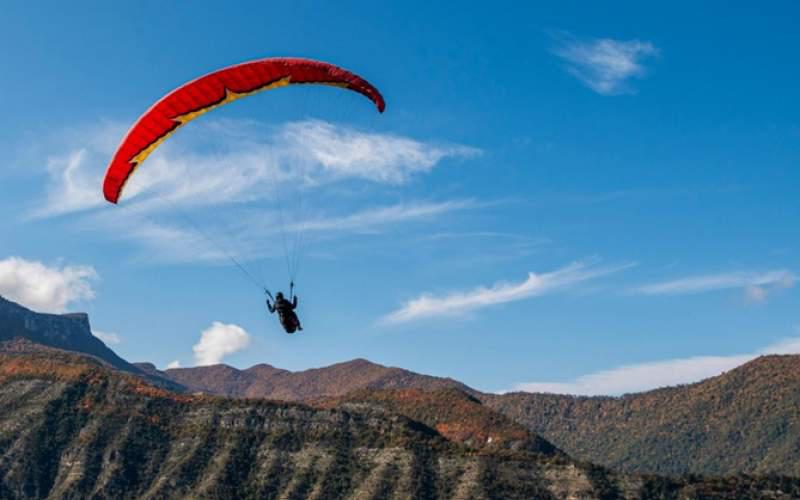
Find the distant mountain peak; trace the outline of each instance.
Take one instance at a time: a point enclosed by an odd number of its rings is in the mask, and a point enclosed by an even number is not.
[[[435,390],[453,388],[472,394],[478,392],[453,379],[425,375],[395,367],[389,367],[361,358],[351,360],[323,367],[294,372],[265,364],[259,364],[243,370],[226,365],[217,365],[165,370],[162,375],[195,391],[232,397],[262,398],[292,401],[341,396],[354,390],[365,389],[385,389],[414,388],[422,390]]]
[[[373,362],[364,358],[356,358],[349,361],[343,362],[339,364],[345,365],[364,366],[364,365],[373,366],[385,366]]]

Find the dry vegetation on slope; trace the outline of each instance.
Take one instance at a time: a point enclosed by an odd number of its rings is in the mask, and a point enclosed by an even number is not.
[[[545,394],[513,393],[500,396],[484,395],[480,398],[489,406],[525,425],[573,456],[628,472],[646,472],[673,475],[692,473],[718,475],[742,473],[800,475],[800,355],[761,357],[724,374],[695,384],[658,390],[616,398],[602,397],[578,397]]]
[[[381,408],[389,412],[403,415],[425,424],[434,429],[451,441],[463,444],[473,449],[492,450],[522,450],[551,455],[559,453],[553,445],[507,417],[483,405],[477,398],[458,389],[453,388],[428,391],[416,389],[374,390],[365,389],[353,392],[339,398],[325,399],[315,403],[315,406],[347,408],[356,408],[364,406]]]

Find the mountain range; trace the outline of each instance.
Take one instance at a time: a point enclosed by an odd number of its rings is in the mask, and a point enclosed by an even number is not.
[[[294,373],[263,364],[244,370],[222,365],[160,371],[148,363],[129,364],[92,336],[86,315],[42,315],[0,298],[0,498],[153,497],[406,498],[800,498],[799,459],[798,407],[800,400],[800,356],[767,356],[700,383],[614,398],[592,398],[530,393],[484,394],[452,379],[429,376],[359,360]],[[707,480],[692,474],[727,476]]]
[[[423,375],[399,368],[387,367],[361,359],[332,365],[327,367],[295,372],[276,368],[267,364],[260,364],[244,370],[240,370],[226,365],[217,365],[171,369],[161,372],[149,363],[136,363],[136,367],[153,375],[170,379],[194,391],[230,397],[262,398],[295,401],[326,397],[341,396],[358,389],[395,389],[416,388],[428,390],[456,388],[469,392],[475,392],[464,384],[452,379]]]
[[[539,499],[796,498],[800,493],[800,480],[779,477],[675,478],[620,473],[573,459],[540,440],[534,447],[477,449],[447,437],[424,423],[393,412],[384,407],[354,402],[329,406],[175,393],[147,384],[142,378],[113,369],[91,357],[48,347],[19,338],[0,343],[0,488],[1,498],[365,498]]]
[[[546,439],[572,456],[623,471],[672,475],[690,474],[784,474],[800,477],[800,355],[762,356],[721,375],[693,384],[616,397],[585,397],[517,392],[499,395],[480,392],[452,379],[427,376],[394,367],[386,367],[361,359],[310,370],[292,372],[260,364],[243,371],[224,365],[157,371],[149,367],[153,374],[172,380],[194,391],[226,396],[301,401],[340,397],[358,391],[380,390],[387,394],[396,389],[416,389],[427,392],[451,389],[461,391]]]
[[[624,471],[677,475],[689,473],[718,475],[739,473],[800,475],[800,355],[772,355],[760,357],[725,373],[694,384],[666,388],[620,397],[581,397],[547,394],[516,393],[480,396],[484,403],[545,437],[573,456]]]

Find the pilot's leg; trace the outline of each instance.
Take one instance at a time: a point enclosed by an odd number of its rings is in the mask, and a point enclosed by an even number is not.
[[[296,325],[297,330],[302,331],[303,329],[301,324],[299,320],[299,318],[295,313],[293,316],[295,327]]]

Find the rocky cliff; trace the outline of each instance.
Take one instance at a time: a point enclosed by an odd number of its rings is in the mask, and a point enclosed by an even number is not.
[[[43,346],[80,353],[94,358],[116,369],[142,376],[150,382],[177,391],[185,390],[181,385],[157,373],[147,373],[120,357],[92,333],[88,315],[84,313],[56,314],[47,314],[35,312],[0,296],[0,342],[7,343],[16,339],[26,339],[33,344],[18,343],[15,348],[20,349],[36,350]]]
[[[37,313],[0,296],[0,341],[21,337],[43,345],[80,352],[97,357],[118,369],[135,372],[139,372],[136,368],[116,354],[92,334],[88,316],[84,313],[73,313],[60,315]]]

